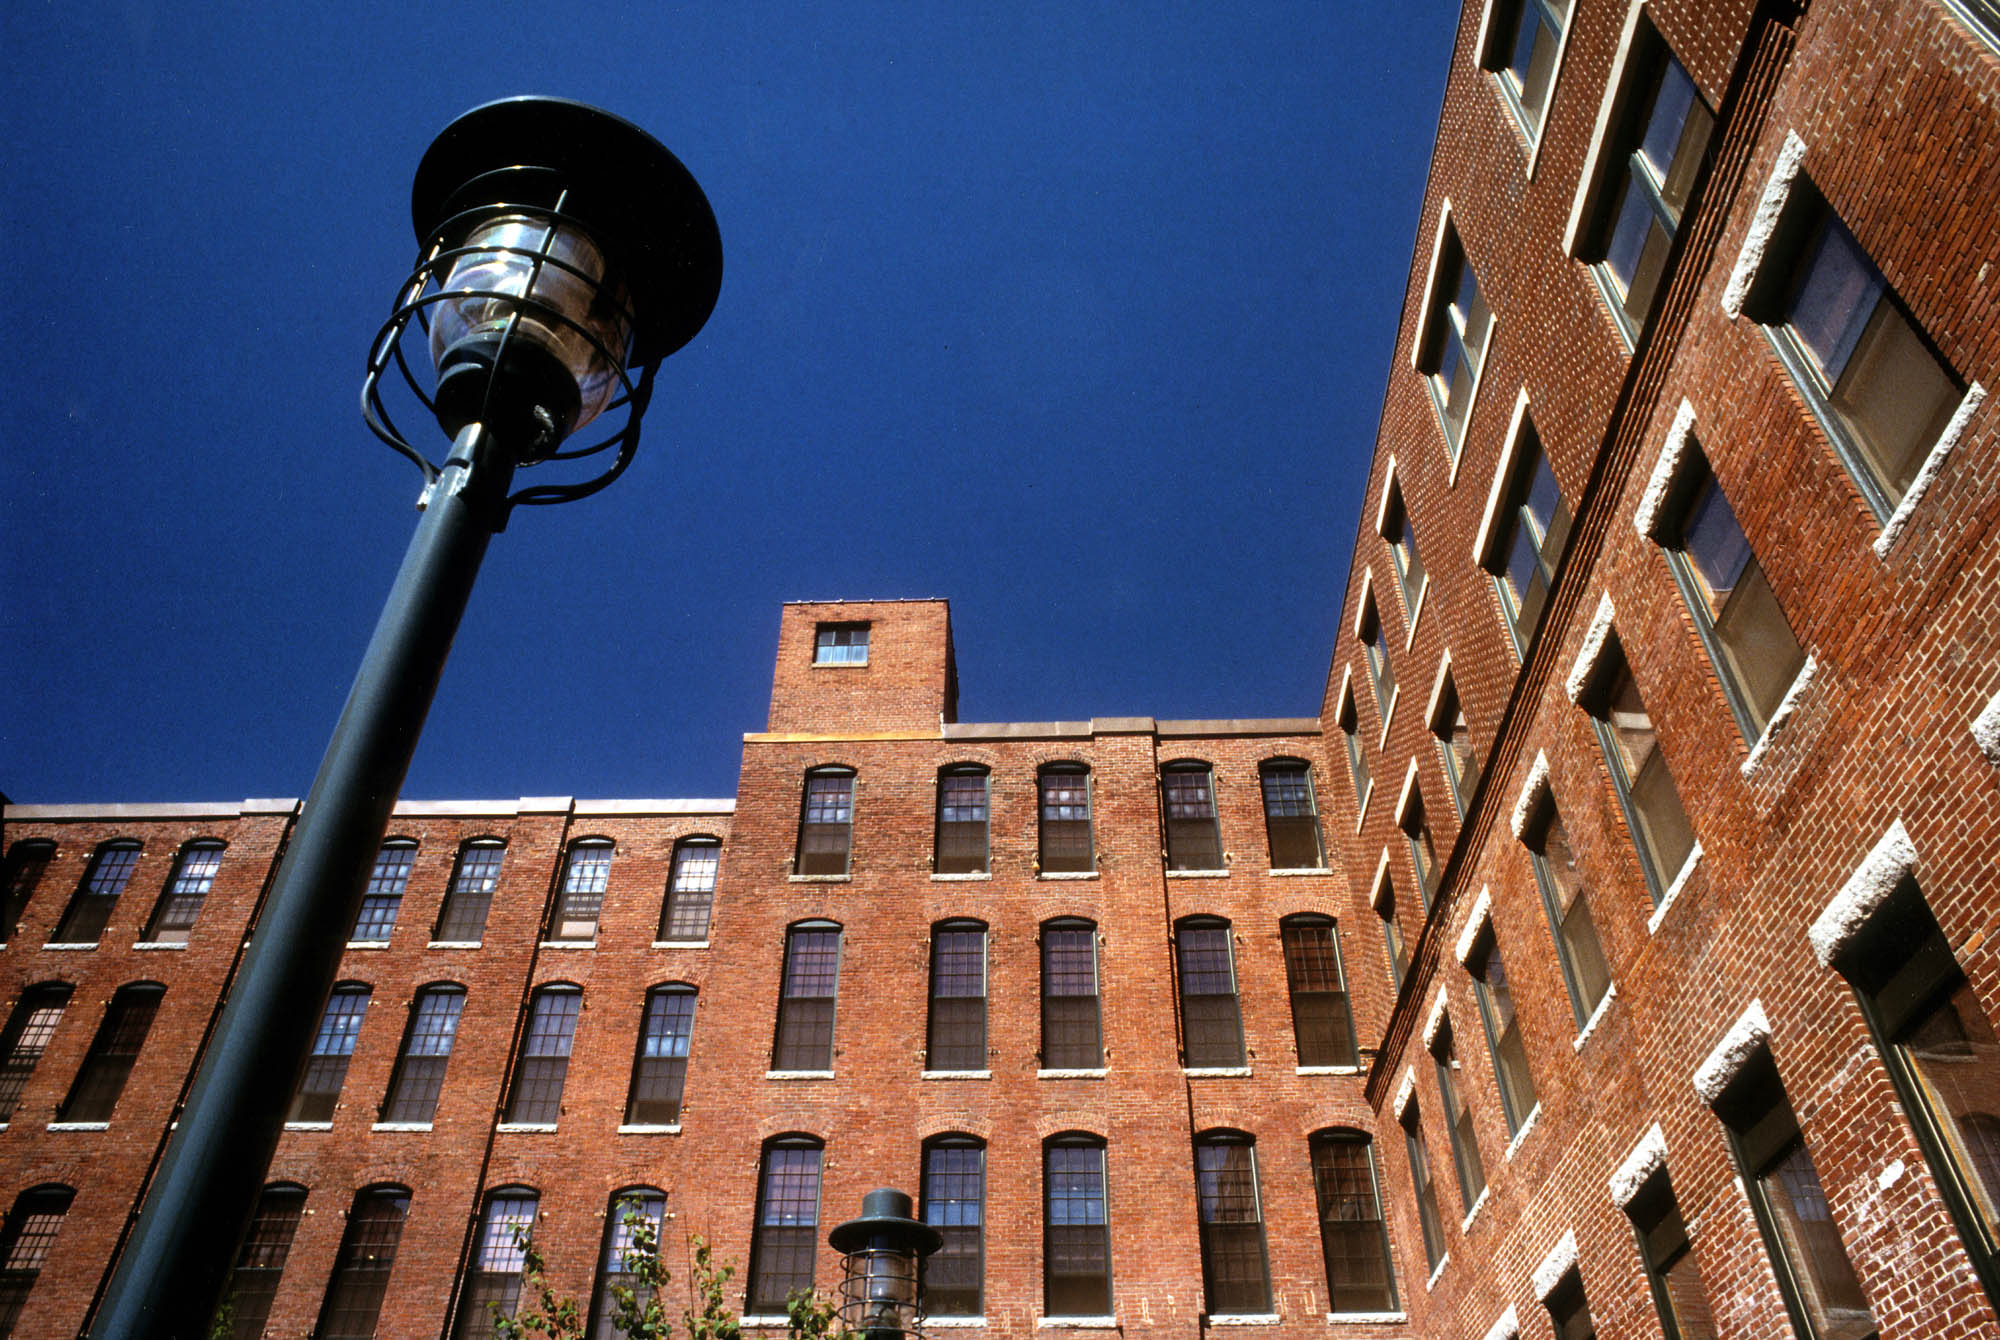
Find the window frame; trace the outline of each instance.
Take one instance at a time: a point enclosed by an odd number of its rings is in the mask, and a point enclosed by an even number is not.
[[[505,866],[506,842],[498,838],[483,837],[470,839],[460,844],[432,934],[433,943],[478,945],[483,943],[485,929]],[[489,854],[493,857],[490,870],[486,869]],[[468,910],[478,908],[476,918]]]
[[[1646,1176],[1622,1208],[1633,1231],[1637,1251],[1664,1340],[1681,1340],[1697,1321],[1706,1324],[1697,1335],[1714,1337],[1713,1306],[1667,1167],[1663,1163]],[[1690,1304],[1698,1302],[1702,1311],[1696,1315]]]
[[[1037,876],[1095,873],[1093,773],[1089,766],[1079,762],[1065,761],[1041,765],[1037,771]],[[1061,849],[1064,837],[1074,841],[1073,826],[1081,825],[1083,855],[1081,864],[1076,864],[1073,853]],[[1081,777],[1081,788],[1058,788],[1059,798],[1052,807],[1050,800],[1052,779]],[[1049,818],[1050,808],[1061,810],[1083,809],[1082,818]],[[1080,806],[1072,799],[1061,798],[1078,790],[1082,793]],[[1058,825],[1057,832],[1051,833],[1051,825]],[[1052,849],[1057,859],[1052,862]]]
[[[624,1340],[625,1333],[616,1326],[616,1304],[612,1290],[617,1287],[631,1288],[640,1308],[652,1297],[651,1289],[633,1284],[634,1272],[617,1268],[631,1261],[633,1226],[625,1222],[628,1214],[650,1224],[657,1245],[665,1223],[666,1192],[652,1185],[634,1185],[612,1191],[604,1216],[605,1224],[584,1335],[589,1340]]]
[[[1261,807],[1264,815],[1268,855],[1271,870],[1303,870],[1318,871],[1327,869],[1324,835],[1320,822],[1312,765],[1304,759],[1286,756],[1263,759],[1258,765]],[[1284,778],[1297,778],[1302,788],[1303,812],[1274,814],[1274,799],[1282,809],[1287,804],[1296,805],[1300,797],[1273,793],[1274,780],[1282,787]],[[1280,847],[1290,849],[1294,842],[1302,843],[1309,840],[1313,862],[1304,866],[1291,861],[1280,862]],[[1281,834],[1290,831],[1301,835],[1288,841],[1281,841]]]
[[[1461,459],[1498,320],[1483,292],[1454,219],[1448,199],[1442,204],[1425,291],[1426,296],[1411,358],[1429,392],[1454,476]],[[1445,372],[1446,350],[1456,349],[1456,363],[1467,368],[1467,389],[1454,432],[1449,379]],[[1461,313],[1458,301],[1469,275],[1474,307]],[[1482,326],[1475,340],[1467,337],[1474,325]]]
[[[1266,1223],[1262,1206],[1255,1137],[1237,1129],[1213,1129],[1198,1133],[1194,1140],[1197,1216],[1202,1265],[1204,1311],[1211,1316],[1267,1316],[1275,1313]],[[1243,1250],[1254,1236],[1256,1279],[1224,1280],[1222,1258],[1231,1257],[1248,1262],[1248,1253]],[[1247,1167],[1231,1169],[1226,1158],[1216,1167],[1204,1166],[1206,1157],[1232,1150],[1244,1150]],[[1241,1207],[1246,1189],[1249,1217],[1214,1218],[1230,1211],[1232,1199]],[[1225,1286],[1242,1285],[1246,1291],[1240,1298],[1218,1298]],[[1247,1181],[1247,1187],[1239,1186],[1232,1197],[1224,1179]],[[1231,1238],[1240,1238],[1233,1251],[1228,1250]]]
[[[482,1199],[458,1294],[454,1340],[479,1340],[493,1334],[495,1317],[512,1317],[521,1302],[521,1288],[527,1267],[527,1253],[540,1212],[540,1192],[531,1186],[511,1184],[487,1190]],[[510,1240],[497,1241],[500,1232],[507,1231]],[[525,1232],[520,1216],[525,1205]]]
[[[173,868],[141,934],[140,943],[187,945],[208,896],[212,891],[227,844],[220,839],[198,838],[184,843],[177,854]]]
[[[1386,644],[1386,635],[1379,606],[1370,586],[1365,585],[1356,625],[1356,636],[1361,645],[1380,724],[1378,747],[1385,743],[1398,698],[1397,680]]]
[[[1518,394],[1505,445],[1496,468],[1474,545],[1474,560],[1492,581],[1502,621],[1518,663],[1526,663],[1544,620],[1571,537],[1573,517],[1534,418],[1525,386]],[[1535,513],[1536,488],[1545,476],[1551,498],[1547,520]],[[1525,566],[1526,590],[1517,592],[1513,583],[1515,567]]]
[[[833,1067],[838,1016],[839,979],[844,957],[844,928],[838,923],[821,919],[808,919],[787,926],[782,958],[770,1070],[779,1073],[830,1073]],[[801,935],[826,935],[833,936],[832,952],[831,991],[809,995],[793,993],[794,957]],[[817,1019],[788,1018],[788,1013],[805,1008],[789,1002],[825,1000],[825,1036],[821,1063],[814,1065],[786,1065],[787,1049],[802,1049],[812,1041],[787,1036],[807,1025],[817,1026]]]
[[[1116,1304],[1108,1168],[1108,1142],[1093,1133],[1071,1131],[1051,1136],[1043,1141],[1042,1173],[1043,1271],[1043,1318],[1114,1317]],[[1063,1196],[1062,1205],[1080,1204],[1084,1218],[1077,1221],[1057,1212],[1057,1152],[1087,1150],[1096,1154],[1094,1171],[1081,1165],[1061,1170],[1076,1182],[1079,1193]],[[1067,1249],[1064,1259],[1069,1261],[1071,1252],[1090,1251],[1094,1246],[1104,1262],[1101,1273],[1074,1270],[1056,1273],[1058,1229],[1083,1230],[1097,1229],[1096,1233],[1078,1232],[1069,1235],[1075,1245]],[[1074,1288],[1102,1288],[1103,1309],[1097,1313],[1057,1309],[1055,1300],[1060,1281],[1075,1281]],[[1094,1177],[1096,1194],[1093,1198],[1086,1180]],[[1096,1219],[1090,1220],[1094,1198]]]
[[[991,792],[990,769],[978,763],[957,763],[943,766],[937,773],[932,863],[934,876],[991,874]],[[977,818],[947,818],[948,814],[976,808]],[[971,796],[975,788],[965,784],[977,779],[976,800]],[[972,851],[975,829],[977,852]]]
[[[1352,686],[1351,669],[1343,674],[1343,684],[1336,722],[1345,737],[1351,783],[1356,797],[1357,827],[1363,819],[1374,788],[1373,778],[1366,757],[1366,747],[1361,738],[1358,717],[1358,707]]]
[[[1392,456],[1388,465],[1375,526],[1389,550],[1392,570],[1412,639],[1426,600],[1429,580],[1415,537],[1414,526],[1404,494],[1396,461]]]
[[[1656,912],[1664,906],[1670,892],[1677,891],[1701,853],[1701,845],[1662,746],[1655,716],[1645,702],[1615,629],[1607,630],[1602,650],[1577,701],[1590,719],[1614,794],[1642,872],[1652,907]],[[1628,771],[1615,727],[1610,722],[1619,676],[1629,681],[1649,724],[1653,726],[1653,753],[1666,779],[1667,789],[1689,834],[1689,846],[1678,868],[1670,872],[1663,868],[1662,854],[1656,851],[1651,821],[1642,822],[1635,789],[1641,779]]]
[[[616,859],[617,843],[607,836],[593,835],[573,839],[566,844],[562,874],[543,934],[544,944],[594,947],[609,893],[609,877]]]
[[[818,1248],[818,1225],[824,1194],[825,1142],[817,1137],[795,1133],[765,1140],[761,1151],[750,1248],[745,1278],[744,1316],[783,1316],[789,1288],[780,1293],[769,1292],[774,1284],[803,1279],[795,1286],[810,1290],[815,1283]],[[787,1212],[773,1202],[773,1156],[780,1153],[811,1153],[809,1174],[812,1190],[809,1223],[802,1218],[803,1210],[795,1209],[789,1213],[794,1222],[786,1222]],[[769,1254],[783,1250],[793,1262],[802,1249],[806,1268],[775,1272]],[[788,1231],[793,1235],[775,1244],[770,1235],[773,1230]],[[804,1206],[802,1198],[782,1204]],[[775,1208],[779,1221],[769,1223]]]
[[[107,1124],[113,1119],[118,1104],[148,1040],[167,988],[158,982],[139,982],[120,986],[107,1004],[88,1050],[55,1117],[58,1124],[84,1123]],[[132,1036],[130,1050],[110,1051],[113,1044],[121,1041],[121,1032]],[[127,1018],[128,1012],[143,1012],[143,1018],[135,1025]]]
[[[1527,141],[1529,150],[1526,175],[1532,177],[1563,65],[1573,12],[1573,4],[1559,6],[1548,0],[1488,0],[1477,47],[1479,67],[1491,76],[1510,114]],[[1532,10],[1553,37],[1553,49],[1549,59],[1546,81],[1538,106],[1531,111],[1526,102],[1527,81],[1516,72],[1520,46],[1520,29],[1529,19]],[[1535,44],[1530,49],[1530,71],[1532,66]]]
[[[984,1317],[984,1231],[986,1215],[987,1145],[981,1138],[960,1132],[950,1132],[926,1138],[921,1145],[919,1218],[940,1232],[944,1243],[922,1264],[926,1316]],[[938,1276],[945,1263],[969,1261],[972,1280],[970,1305],[965,1307],[947,1296],[953,1289],[963,1292],[963,1285],[939,1284]],[[974,1168],[934,1168],[933,1154],[971,1153]],[[967,1177],[976,1180],[976,1194],[971,1197],[938,1195],[940,1182],[947,1182],[955,1189],[963,1189]],[[966,1212],[952,1207],[972,1205],[970,1224],[961,1221]],[[938,1306],[939,1297],[946,1297],[945,1307]]]
[[[827,765],[808,769],[801,783],[799,829],[793,864],[794,877],[847,879],[852,874],[854,813],[858,789],[858,773],[854,768],[838,765]],[[844,782],[845,805],[815,799],[815,781]],[[827,845],[810,853],[814,860],[809,862],[808,843],[816,838],[830,844],[838,837],[838,869],[809,869],[808,865],[832,865],[836,847]],[[813,819],[815,812],[830,813],[844,817]],[[836,792],[829,790],[823,793],[831,798]]]
[[[1493,924],[1490,918],[1479,932],[1465,966],[1472,982],[1509,1138],[1519,1137],[1539,1109],[1539,1093],[1527,1053],[1526,1036],[1513,1000],[1513,994]],[[1496,969],[1501,981],[1497,989],[1492,980]],[[1502,992],[1506,1017],[1502,1020]]]
[[[720,838],[703,834],[683,837],[675,841],[656,939],[663,943],[703,944],[707,942],[712,924],[714,901],[719,884],[722,842]]]
[[[423,985],[413,994],[395,1062],[378,1116],[380,1123],[391,1125],[413,1124],[432,1125],[467,998],[466,988],[457,982],[439,981]],[[456,1007],[438,1007],[449,1019],[441,1028],[433,1026],[426,1007],[433,1001],[445,1002],[456,999]],[[412,1050],[421,1041],[427,1051]],[[435,1080],[428,1075],[434,1062]]]
[[[1227,855],[1220,832],[1219,799],[1213,766],[1204,760],[1178,759],[1160,766],[1159,789],[1164,861],[1168,873],[1219,872],[1227,870]],[[1174,778],[1204,778],[1205,786],[1177,788],[1183,793],[1177,800]],[[1194,804],[1206,804],[1207,814],[1173,814],[1177,807],[1185,809]],[[1212,850],[1212,864],[1199,864]]]
[[[345,1080],[373,998],[371,984],[345,979],[334,984],[323,1003],[306,1062],[290,1100],[285,1119],[286,1126],[330,1124],[340,1106]]]
[[[378,850],[357,908],[356,917],[348,938],[351,945],[388,945],[393,937],[414,865],[419,843],[409,838],[391,837],[383,841]],[[379,929],[379,934],[363,934],[364,929],[372,932]],[[397,853],[400,860],[390,854]]]
[[[393,1272],[412,1197],[409,1188],[396,1184],[375,1184],[358,1191],[346,1219],[313,1334],[319,1340],[365,1340],[373,1336]],[[334,1315],[338,1307],[363,1324],[357,1327],[337,1329]],[[361,1234],[379,1223],[387,1230],[371,1241],[359,1241]],[[389,1214],[378,1215],[372,1212],[377,1205],[386,1206]],[[349,1304],[350,1295],[359,1301],[358,1308]]]
[[[1572,915],[1579,906],[1604,976],[1604,983],[1591,1000],[1566,929],[1568,921],[1559,903],[1561,889],[1546,847],[1552,834],[1560,830],[1562,847],[1575,859],[1576,853],[1552,794],[1545,794],[1535,806],[1535,811],[1522,831],[1521,841],[1529,854],[1577,1028],[1583,1030],[1610,996],[1614,980],[1589,900],[1590,884],[1581,877],[1580,860],[1573,863],[1578,872],[1578,886],[1569,906]]]
[[[668,982],[648,989],[642,1008],[622,1125],[679,1127],[682,1117],[686,1078],[690,1063],[692,1034],[699,1003],[698,987],[684,982]],[[641,1097],[642,1087],[657,1086],[662,1092],[657,1096]],[[654,1112],[640,1104],[663,1104],[666,1112]],[[648,1052],[656,1048],[665,1048],[649,1056]],[[655,1002],[662,1004],[656,1013]]]
[[[1425,722],[1440,757],[1440,764],[1457,819],[1462,824],[1469,812],[1483,769],[1473,738],[1470,723],[1452,671],[1451,659],[1448,651],[1441,661]],[[1462,750],[1454,743],[1463,739]]]
[[[1280,941],[1286,969],[1287,992],[1293,1023],[1295,1055],[1300,1068],[1332,1068],[1359,1069],[1358,1041],[1353,1020],[1351,995],[1346,984],[1336,918],[1322,914],[1308,913],[1288,916],[1280,920]],[[1301,938],[1314,932],[1325,933],[1325,957],[1331,969],[1332,989],[1302,987],[1301,980],[1309,980],[1304,969],[1309,947]],[[1317,1033],[1302,1016],[1322,997],[1327,1002],[1316,1007],[1327,1012],[1325,1023],[1333,1026],[1328,1046],[1334,1059],[1308,1059],[1307,1035]]]
[[[1322,1261],[1327,1277],[1329,1315],[1400,1311],[1394,1264],[1382,1196],[1380,1173],[1369,1134],[1353,1128],[1326,1128],[1308,1136],[1308,1150],[1321,1236]],[[1328,1224],[1368,1224],[1374,1224],[1373,1244],[1379,1247],[1384,1296],[1369,1307],[1352,1308],[1336,1306],[1344,1287],[1335,1282],[1333,1247],[1328,1238]],[[1373,1220],[1349,1214],[1330,1219],[1327,1213],[1329,1201],[1339,1194],[1338,1188],[1329,1189],[1328,1183],[1334,1173],[1341,1170],[1322,1166],[1320,1150],[1338,1148],[1359,1149],[1359,1160],[1366,1173],[1374,1211]]]
[[[305,1209],[309,1194],[307,1187],[291,1181],[273,1181],[262,1188],[242,1240],[237,1250],[224,1295],[229,1301],[233,1340],[261,1340]]]
[[[1397,1119],[1405,1134],[1407,1160],[1411,1175],[1428,1270],[1434,1276],[1448,1256],[1448,1246],[1444,1235],[1441,1210],[1437,1195],[1435,1178],[1431,1171],[1426,1138],[1422,1130],[1420,1104],[1412,1097]]]
[[[1417,766],[1414,758],[1407,772],[1403,792],[1397,807],[1396,822],[1408,845],[1415,882],[1423,910],[1427,916],[1442,887],[1443,868],[1448,856],[1440,857],[1436,836],[1430,824],[1417,775]]]
[[[1431,1057],[1452,1156],[1457,1185],[1461,1195],[1462,1219],[1467,1222],[1487,1194],[1488,1182],[1483,1151],[1480,1145],[1471,1107],[1453,1072],[1464,1069],[1455,1052],[1456,1041],[1448,1014],[1425,1044]]]
[[[21,919],[58,852],[58,843],[48,839],[29,838],[17,840],[7,848],[4,864],[4,884],[0,887],[0,946],[9,941],[18,933]]]
[[[51,944],[99,944],[136,869],[144,846],[136,839],[119,838],[102,842],[96,846],[76,889],[53,931]],[[87,930],[89,938],[78,938]]]
[[[1241,1011],[1241,990],[1235,962],[1235,932],[1230,920],[1206,915],[1183,918],[1175,923],[1173,940],[1176,994],[1180,1017],[1183,1066],[1188,1070],[1241,1070],[1249,1065]],[[1198,967],[1194,960],[1197,953],[1213,954],[1213,949],[1189,945],[1190,936],[1219,935],[1223,961],[1220,966],[1227,979],[1228,991],[1190,991],[1191,980],[1201,981],[1215,973],[1215,967]],[[1218,1049],[1211,1054],[1207,1039],[1198,1052],[1196,1042],[1197,1029],[1220,1029],[1213,1042]],[[1224,1002],[1205,1007],[1215,1013],[1214,1019],[1199,1019],[1195,1002]]]
[[[50,1182],[37,1185],[18,1194],[0,1225],[0,1333],[11,1335],[60,1236],[61,1230],[73,1205],[76,1191],[66,1184]],[[53,1221],[37,1232],[24,1253],[22,1243],[38,1220]]]
[[[954,918],[935,923],[931,928],[928,979],[924,1070],[928,1073],[983,1073],[988,1070],[989,982],[989,932],[986,923],[974,919]],[[956,968],[948,967],[946,937],[977,937],[977,992],[941,993],[941,987],[964,978],[963,964]],[[940,1006],[943,1002],[973,1002],[961,1009]],[[977,1036],[955,1039],[948,1036],[960,1029]],[[949,1017],[963,1013],[962,1020]],[[962,1064],[968,1058],[973,1064]]]
[[[0,1128],[12,1121],[25,1091],[62,1022],[74,994],[74,985],[66,982],[52,980],[29,984],[20,992],[0,1034]],[[23,1039],[30,1039],[31,1054],[24,1052]],[[40,1016],[52,1010],[53,1016],[41,1021]]]
[[[507,1097],[502,1124],[517,1126],[556,1126],[560,1121],[570,1059],[574,1056],[575,1039],[584,1004],[584,989],[576,983],[557,981],[537,985],[523,1014],[507,1087]],[[574,1000],[574,1008],[559,1015],[549,1001]],[[560,1051],[530,1051],[538,1045],[560,1044]],[[553,1017],[545,1021],[540,1014],[546,1007]]]
[[[1044,1070],[1103,1070],[1105,1064],[1102,1024],[1102,979],[1096,923],[1081,918],[1059,917],[1043,922],[1039,928],[1040,992],[1040,1046],[1037,1063]],[[1077,1057],[1052,1055],[1052,1000],[1088,1000],[1090,1039],[1088,1064],[1080,1066],[1068,1064],[1071,1059],[1082,1059],[1084,1049],[1079,1045]],[[1074,969],[1051,972],[1051,934],[1082,936],[1089,958],[1091,992],[1054,994],[1049,990],[1052,978]],[[1073,1026],[1081,1029],[1083,1021],[1080,1016]],[[1060,1026],[1070,1021],[1056,1021]],[[1078,1007],[1079,1016],[1085,1011]]]
[[[812,663],[815,667],[830,666],[865,667],[869,662],[872,621],[820,621],[815,626]]]

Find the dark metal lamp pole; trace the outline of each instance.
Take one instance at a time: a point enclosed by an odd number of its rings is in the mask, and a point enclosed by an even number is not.
[[[870,1340],[922,1340],[923,1262],[942,1247],[941,1231],[913,1218],[911,1196],[892,1188],[878,1188],[864,1195],[861,1216],[834,1227],[827,1241],[844,1256],[838,1313],[846,1329]]]
[[[721,248],[712,212],[694,178],[659,142],[626,120],[566,99],[514,98],[478,107],[449,124],[424,155],[414,180],[413,214],[421,255],[371,353],[363,393],[364,416],[375,432],[425,471],[420,519],[193,1085],[89,1332],[96,1340],[206,1337],[282,1129],[283,1119],[486,547],[515,505],[560,502],[602,489],[630,463],[657,366],[703,326],[720,292]],[[383,402],[384,373],[391,367],[453,440],[447,460],[434,466],[397,431]],[[515,468],[607,454],[594,477],[510,490]],[[566,448],[570,434],[604,414],[616,430],[593,446]],[[428,343],[427,356],[406,360],[402,342],[413,326]],[[427,394],[411,363],[436,369]]]

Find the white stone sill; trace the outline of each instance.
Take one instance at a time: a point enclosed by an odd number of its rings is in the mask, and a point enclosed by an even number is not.
[[[1252,1068],[1248,1065],[1236,1067],[1207,1067],[1183,1068],[1184,1077],[1191,1078],[1248,1077],[1252,1076]]]
[[[1538,1101],[1523,1121],[1519,1129],[1512,1137],[1503,1155],[1503,1163],[1510,1162],[1527,1137],[1534,1129],[1540,1113],[1540,1105]]]
[[[1490,1183],[1483,1187],[1464,1217],[1461,1224],[1462,1233],[1469,1232],[1480,1211],[1488,1201],[1491,1187]]]
[[[495,1125],[495,1133],[513,1133],[532,1134],[553,1133],[557,1132],[557,1123],[502,1122]]]
[[[710,940],[654,940],[650,946],[655,949],[665,949],[704,950],[710,948]]]
[[[926,1314],[922,1319],[923,1329],[956,1328],[979,1328],[987,1326],[987,1320],[984,1315],[974,1316],[938,1316]]]
[[[1277,1325],[1282,1320],[1276,1312],[1267,1314],[1210,1314],[1207,1319],[1209,1326],[1254,1326]]]
[[[834,1078],[834,1071],[830,1070],[795,1071],[768,1070],[765,1076],[767,1080],[789,1081],[800,1080],[830,1080]]]
[[[1425,1285],[1426,1293],[1431,1292],[1449,1263],[1450,1257],[1448,1250],[1440,1259],[1429,1275]]]
[[[1204,870],[1169,870],[1165,872],[1166,879],[1201,879],[1224,878],[1228,877],[1230,873],[1227,869],[1215,870],[1202,869]]]
[[[1647,925],[1649,937],[1656,932],[1688,883],[1703,854],[1703,848],[1698,840],[1690,851],[1681,868],[1670,884],[1660,903],[1650,916]]]
[[[616,1128],[618,1134],[668,1135],[679,1135],[683,1129],[679,1122],[670,1124],[622,1124]]]
[[[1614,981],[1607,984],[1605,993],[1572,1043],[1573,1051],[1579,1054],[1608,1012],[1609,1007],[1617,997],[1617,985]]]
[[[48,1123],[45,1129],[52,1132],[88,1132],[108,1130],[109,1122],[72,1122],[56,1121]]]
[[[282,1124],[285,1131],[330,1131],[334,1128],[332,1121],[316,1122],[288,1121]]]
[[[389,948],[389,940],[349,940],[344,947],[349,950],[385,950]]]
[[[48,942],[41,947],[48,951],[94,951],[100,946],[96,943]]]
[[[132,943],[132,949],[139,951],[185,951],[190,946],[185,942],[140,941]]]
[[[1295,1067],[1295,1073],[1302,1076],[1318,1076],[1339,1075],[1350,1076],[1362,1074],[1362,1067],[1355,1065],[1317,1066],[1302,1066]]]
[[[972,1070],[951,1070],[939,1071],[926,1069],[920,1072],[920,1079],[928,1081],[933,1080],[943,1081],[964,1080],[989,1080],[993,1077],[990,1069]]]
[[[1117,1329],[1120,1323],[1114,1315],[1078,1315],[1074,1316],[1039,1316],[1036,1321],[1036,1329]]]
[[[1037,880],[1059,881],[1097,880],[1100,876],[1097,870],[1079,872],[1043,872],[1036,875]],[[943,1319],[926,1319],[935,1325]]]
[[[755,1314],[747,1314],[739,1317],[739,1325],[746,1328],[789,1328],[789,1318],[781,1315]]]
[[[1407,1324],[1407,1313],[1400,1311],[1393,1312],[1369,1312],[1327,1313],[1325,1319],[1328,1324]]]
[[[1276,877],[1323,876],[1334,874],[1333,869],[1326,867],[1288,867],[1286,868],[1273,868],[1268,871],[1269,875]]]
[[[538,946],[542,949],[559,950],[593,950],[598,946],[595,938],[588,940],[541,940]]]
[[[444,941],[434,940],[427,943],[427,948],[433,950],[475,950],[483,947],[483,941]]]
[[[929,877],[931,882],[967,882],[990,881],[993,877],[990,871],[980,872],[946,873],[931,873]]]
[[[1412,607],[1409,612],[1409,622],[1404,650],[1406,654],[1414,644],[1414,638],[1426,604],[1430,581],[1430,573],[1426,572]],[[1455,483],[1456,459],[1454,459],[1452,474]]]
[[[820,883],[844,883],[851,882],[851,874],[800,875],[794,874],[787,876],[788,882],[809,884]]]
[[[433,1122],[377,1122],[370,1126],[371,1132],[429,1132],[433,1130]]]
[[[1108,1072],[1106,1068],[1070,1068],[1038,1069],[1037,1078],[1043,1080],[1096,1080],[1105,1078]]]

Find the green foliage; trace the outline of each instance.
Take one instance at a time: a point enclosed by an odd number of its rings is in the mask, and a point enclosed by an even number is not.
[[[501,1340],[532,1340],[535,1336],[549,1340],[585,1340],[585,1322],[577,1300],[558,1294],[546,1279],[544,1259],[526,1232],[516,1225],[514,1232],[516,1244],[525,1257],[520,1291],[521,1299],[510,1316],[498,1304],[488,1303],[494,1317],[494,1335]]]
[[[700,1234],[690,1234],[687,1240],[690,1306],[682,1314],[688,1340],[741,1340],[740,1323],[724,1301],[726,1283],[735,1272],[733,1263],[714,1264],[711,1245]]]
[[[795,1290],[787,1298],[786,1307],[789,1340],[820,1340],[847,1335],[847,1330],[840,1323],[836,1307],[809,1290]]]
[[[235,1333],[235,1322],[234,1311],[235,1295],[232,1291],[220,1302],[212,1319],[208,1334],[208,1340],[233,1340]]]

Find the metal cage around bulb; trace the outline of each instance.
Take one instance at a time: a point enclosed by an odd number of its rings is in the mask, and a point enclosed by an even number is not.
[[[552,503],[586,495],[607,486],[632,460],[659,363],[701,329],[720,292],[721,252],[713,215],[698,185],[671,153],[632,123],[580,103],[548,98],[514,98],[473,109],[448,126],[424,155],[413,186],[412,212],[421,251],[370,351],[362,398],[364,417],[375,433],[435,479],[439,470],[398,426],[389,399],[411,401],[435,418],[448,438],[476,422],[498,435],[519,465],[598,458],[596,473],[574,481],[537,483],[512,495],[510,503]],[[425,347],[420,357],[407,347],[414,331]],[[568,446],[570,435],[588,427],[584,445]]]
[[[838,1310],[843,1326],[871,1340],[896,1340],[923,1336],[923,1262],[943,1245],[941,1231],[912,1217],[912,1200],[906,1193],[883,1187],[865,1195],[861,1217],[834,1227],[827,1241],[844,1256]]]

